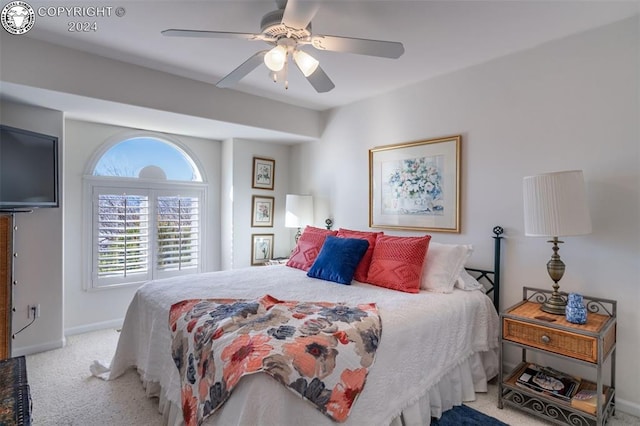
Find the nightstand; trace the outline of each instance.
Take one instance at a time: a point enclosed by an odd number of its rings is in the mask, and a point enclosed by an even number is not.
[[[500,314],[501,325],[500,336],[499,408],[506,404],[520,409],[558,424],[581,425],[604,425],[608,418],[614,414],[615,404],[616,301],[591,297],[583,296],[588,312],[586,324],[580,325],[569,323],[563,315],[551,315],[540,310],[540,306],[552,294],[551,290],[523,287],[523,300]],[[582,378],[579,389],[596,389],[596,395],[603,395],[597,402],[592,412],[576,408],[568,401],[533,390],[519,384],[517,380],[530,364],[526,355],[531,351],[545,353],[580,364],[589,366],[595,369],[595,382]],[[510,372],[506,373],[503,366],[503,352],[506,344],[522,348],[522,358],[520,364]],[[611,371],[609,383],[605,384],[603,376],[604,362],[610,360]],[[562,293],[563,297],[567,297],[567,293]]]

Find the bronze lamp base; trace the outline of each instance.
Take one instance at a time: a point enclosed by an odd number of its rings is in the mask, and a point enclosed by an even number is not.
[[[553,252],[551,259],[547,264],[548,274],[554,282],[553,288],[553,292],[549,299],[542,304],[541,310],[550,314],[563,315],[565,314],[566,302],[559,293],[559,282],[563,275],[565,270],[565,265],[558,254],[559,249],[558,244],[564,242],[558,240],[558,237],[554,237],[553,240],[547,241],[554,244],[552,248]]]
[[[556,286],[554,286],[554,291],[549,299],[543,303],[540,309],[545,312],[552,314],[561,315],[565,315],[566,302],[559,294],[556,290]]]

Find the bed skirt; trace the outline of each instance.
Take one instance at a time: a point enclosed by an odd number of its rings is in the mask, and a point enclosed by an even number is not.
[[[256,374],[243,378],[221,410],[206,420],[205,424],[228,426],[247,425],[291,425],[310,424],[313,418],[314,424],[318,417],[308,418],[306,414],[314,408],[292,392],[282,392],[283,386],[266,374]],[[428,425],[433,417],[439,418],[443,412],[463,403],[475,400],[475,392],[487,392],[487,382],[498,374],[498,354],[496,349],[491,351],[474,353],[442,376],[440,380],[423,394],[419,395],[392,420],[390,426],[419,426]],[[157,397],[159,401],[159,411],[163,417],[163,424],[176,426],[183,425],[181,407],[171,401],[166,391],[156,382],[141,380],[148,397]],[[262,392],[281,392],[283,397],[282,409],[274,410],[272,406],[262,406],[259,398],[254,397]],[[370,418],[365,420],[367,425],[375,424],[375,419]],[[326,418],[326,423],[336,425],[330,419]],[[142,379],[145,375],[143,371],[139,371]],[[307,408],[301,409],[301,404]]]

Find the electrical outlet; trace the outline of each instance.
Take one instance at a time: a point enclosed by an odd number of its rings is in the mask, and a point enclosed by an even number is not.
[[[41,313],[40,308],[40,304],[37,304],[33,305],[28,305],[28,318],[31,319],[39,318]]]

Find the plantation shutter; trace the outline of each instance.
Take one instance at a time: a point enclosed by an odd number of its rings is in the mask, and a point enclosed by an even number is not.
[[[156,263],[157,272],[183,271],[191,269],[198,269],[200,249],[199,245],[200,221],[199,196],[162,195],[156,198],[156,230],[157,234]]]
[[[150,278],[149,262],[150,258],[149,223],[149,199],[148,194],[117,194],[107,190],[98,192],[94,196],[94,220],[96,243],[93,247],[98,250],[95,256],[94,278],[106,285],[113,283],[123,283],[139,281]]]

